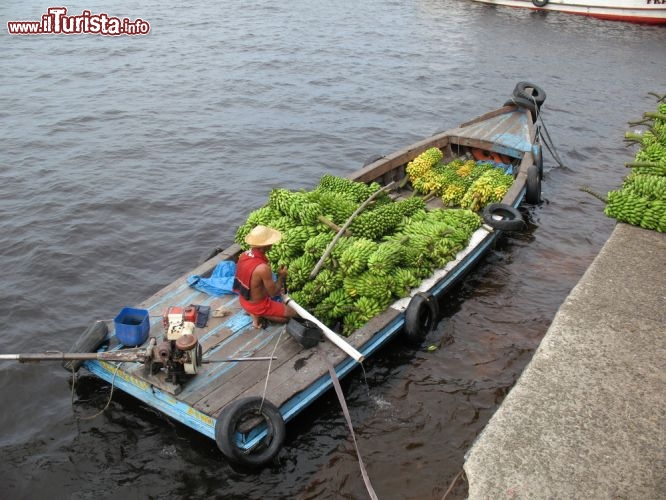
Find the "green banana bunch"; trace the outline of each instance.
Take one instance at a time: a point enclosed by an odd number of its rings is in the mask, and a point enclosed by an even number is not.
[[[341,286],[343,280],[342,275],[330,269],[322,269],[313,280],[307,284],[312,284],[313,291],[322,299],[330,294]]]
[[[651,199],[662,199],[666,200],[666,176],[660,176],[656,175],[632,173],[626,179],[623,186],[626,189],[630,190],[636,194]]]
[[[627,132],[624,138],[639,144],[639,149],[634,157],[636,161],[626,164],[632,169],[631,174],[626,177],[621,188],[608,192],[604,212],[607,216],[626,223],[661,232],[666,232],[666,103],[659,103],[656,113],[645,113],[644,116],[652,121],[649,130],[642,133]]]
[[[412,197],[394,202],[385,192],[352,222],[350,230],[354,236],[341,236],[316,277],[311,279],[310,274],[334,237],[330,227],[321,221],[321,214],[341,226],[360,204],[380,188],[377,183],[367,184],[326,174],[314,190],[293,192],[279,187],[271,191],[267,205],[250,213],[246,222],[238,227],[234,240],[245,249],[244,237],[259,223],[282,231],[283,237],[267,254],[273,271],[286,264],[289,268],[288,287],[291,297],[329,326],[340,325],[344,334],[349,335],[387,307],[395,299],[404,297],[437,267],[443,267],[466,244],[470,236],[480,225],[480,217],[469,209],[426,210],[422,197]],[[434,148],[425,152],[420,162],[429,165],[427,174],[436,177],[435,182],[442,184],[442,179],[462,179],[469,185],[491,167],[455,160],[446,165],[441,164],[442,152]],[[643,189],[654,180],[633,180],[636,189]]]
[[[344,251],[340,257],[339,264],[342,271],[345,276],[351,276],[359,274],[367,268],[367,263],[370,256],[376,249],[378,244],[370,239],[360,238],[355,241]]]
[[[332,314],[333,312],[334,317],[342,317],[352,308],[353,304],[353,298],[346,293],[343,288],[339,288],[330,293],[327,299],[332,301],[333,305]]]
[[[317,189],[311,192],[312,194],[309,199],[313,202],[318,203],[323,213],[328,215],[330,220],[339,225],[343,225],[354,212],[360,204],[355,201],[355,197],[346,193],[341,193]]]
[[[317,190],[327,191],[335,193],[343,193],[348,196],[351,195],[355,202],[360,203],[364,201],[381,188],[379,184],[375,182],[368,184],[351,180],[346,178],[334,176],[329,174],[326,174],[321,177]],[[377,200],[387,201],[388,196],[384,193],[377,198]]]
[[[371,240],[378,240],[387,233],[392,232],[402,219],[401,206],[400,202],[385,204],[368,211],[363,212],[354,219],[349,227],[350,230],[354,235]]]
[[[420,280],[410,268],[396,268],[393,273],[393,280],[391,284],[391,292],[395,297],[400,298],[408,296],[411,289],[419,285],[420,284]]]
[[[249,233],[255,226],[256,224],[251,223],[247,222],[238,227],[235,234],[234,241],[236,244],[240,245],[243,250],[246,250],[250,247],[244,242],[245,238]]]
[[[247,223],[251,224],[253,227],[257,225],[263,225],[268,226],[272,220],[279,218],[283,214],[270,206],[268,205],[255,210],[250,213],[247,219]]]
[[[391,298],[391,283],[392,279],[389,275],[377,274],[367,271],[357,276],[348,276],[343,279],[343,288],[349,296],[354,298],[363,297],[370,297],[382,302]]]
[[[387,275],[400,265],[403,260],[405,254],[404,247],[397,242],[393,241],[380,244],[374,252],[369,256],[367,264],[369,270],[374,273]]]
[[[428,217],[445,224],[458,230],[462,230],[467,238],[482,225],[482,217],[475,212],[467,209],[449,209],[447,210],[433,210],[428,213]]]
[[[629,224],[663,232],[666,232],[666,202],[664,199],[652,200],[636,194],[630,190],[621,189],[616,191],[609,192],[607,198],[607,204],[604,211],[607,216]]]
[[[288,281],[289,291],[302,289],[305,284],[309,281],[309,276],[317,262],[315,258],[306,253],[293,260],[290,265],[288,271]]]
[[[333,240],[334,236],[330,231],[316,234],[308,239],[303,246],[303,251],[310,254],[317,259],[321,257],[332,240]]]

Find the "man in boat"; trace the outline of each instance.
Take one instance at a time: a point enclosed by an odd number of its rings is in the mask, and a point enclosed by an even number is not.
[[[281,323],[286,323],[291,317],[298,316],[295,310],[281,302],[272,298],[283,293],[287,275],[287,270],[285,266],[281,266],[277,273],[277,280],[273,280],[273,274],[268,260],[264,253],[269,251],[273,245],[281,240],[282,235],[279,231],[259,224],[245,237],[245,242],[250,246],[249,250],[242,253],[238,259],[233,287],[234,291],[239,294],[239,301],[244,310],[252,317],[254,328],[262,328],[265,320]]]

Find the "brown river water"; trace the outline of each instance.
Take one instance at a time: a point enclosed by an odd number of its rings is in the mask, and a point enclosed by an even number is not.
[[[615,222],[604,216],[602,203],[578,189],[586,185],[603,194],[619,185],[634,151],[622,142],[629,122],[655,106],[649,91],[666,92],[666,29],[482,5],[462,0],[325,2],[94,0],[66,4],[72,14],[85,10],[150,22],[149,35],[109,37],[91,34],[14,36],[3,31],[0,64],[0,255],[1,353],[66,350],[92,320],[113,318],[122,307],[138,303],[196,265],[213,248],[231,243],[237,225],[265,200],[270,188],[311,188],[325,172],[345,176],[376,155],[388,153],[504,104],[518,81],[531,81],[547,91],[542,117],[563,164],[545,153],[544,204],[524,209],[530,230],[506,236],[450,295],[441,299],[442,318],[421,347],[409,347],[396,339],[342,381],[360,449],[375,491],[381,499],[440,499],[462,467],[464,456],[528,363],[559,307],[609,236]],[[27,365],[4,361],[0,366],[0,469],[4,498],[239,498],[367,498],[351,439],[334,393],[327,394],[288,425],[287,441],[275,465],[251,474],[231,467],[210,440],[90,376],[81,376],[72,392],[69,375],[56,362]],[[9,20],[39,20],[50,4],[6,2],[0,8],[3,28]],[[465,498],[467,488],[461,479],[448,498]]]

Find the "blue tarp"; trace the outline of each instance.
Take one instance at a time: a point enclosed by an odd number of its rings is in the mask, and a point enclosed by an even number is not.
[[[214,296],[220,296],[226,294],[233,294],[232,288],[236,269],[236,264],[232,261],[224,260],[217,265],[209,278],[203,278],[197,275],[193,275],[187,278],[188,285],[198,290]]]

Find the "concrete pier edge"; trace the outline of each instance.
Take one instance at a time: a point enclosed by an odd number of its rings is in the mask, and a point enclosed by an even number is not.
[[[469,499],[533,498],[630,499],[666,499],[666,234],[618,223],[603,248],[561,306],[535,354],[512,389],[468,452],[464,466],[469,485]]]

